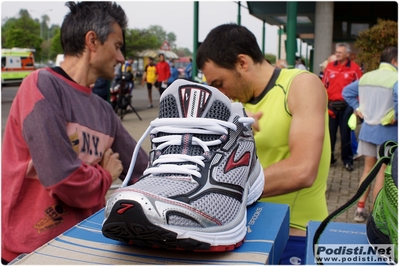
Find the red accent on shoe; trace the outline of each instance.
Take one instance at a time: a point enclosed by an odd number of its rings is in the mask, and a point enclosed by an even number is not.
[[[134,207],[134,204],[121,203],[123,204],[120,205],[124,207],[121,208],[116,211],[117,213],[122,215],[124,212],[133,207]]]
[[[246,152],[243,156],[236,161],[234,159],[238,146],[232,153],[228,159],[227,163],[225,167],[224,172],[226,173],[231,170],[237,167],[244,166],[248,166],[250,162],[250,152]]]

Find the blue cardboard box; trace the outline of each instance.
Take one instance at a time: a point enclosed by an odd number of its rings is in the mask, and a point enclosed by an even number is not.
[[[321,235],[319,241],[319,247],[325,256],[323,256],[323,265],[339,264],[378,265],[386,265],[385,259],[374,254],[368,250],[373,247],[368,242],[366,231],[366,225],[364,224],[347,223],[339,222],[330,222]],[[307,240],[306,261],[306,265],[316,265],[313,248],[313,241],[314,235],[321,222],[310,221],[307,227]],[[328,257],[328,261],[324,260]]]
[[[46,244],[19,260],[14,264],[50,264],[54,265],[59,264],[153,264],[226,264],[230,265],[237,264],[278,264],[288,239],[289,229],[289,209],[288,205],[258,202],[247,208],[247,234],[243,244],[233,251],[223,252],[196,252],[146,248],[133,246],[103,237],[101,230],[101,226],[104,219],[104,213],[103,209]]]

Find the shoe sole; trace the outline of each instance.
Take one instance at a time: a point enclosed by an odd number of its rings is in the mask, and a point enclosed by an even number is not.
[[[351,172],[355,169],[352,168],[348,168],[344,166],[344,169],[349,172]]]
[[[367,216],[363,214],[362,216],[357,216],[355,215],[353,220],[357,222],[365,222],[367,218]]]
[[[254,169],[253,170],[251,175],[252,175],[256,175],[252,178],[256,178],[254,182],[251,186],[249,190],[249,194],[247,198],[247,206],[249,206],[261,198],[263,192],[265,179],[264,178],[264,174],[263,170],[259,161],[259,159],[257,159],[256,168]],[[251,180],[251,176],[249,179]]]
[[[361,158],[362,157],[364,156],[362,155],[357,156],[353,157],[353,160],[357,160]]]
[[[171,231],[159,226],[155,225],[148,220],[141,206],[138,202],[130,200],[119,200],[113,207],[111,213],[116,213],[124,206],[134,205],[134,208],[130,208],[121,215],[111,215],[103,224],[102,232],[106,237],[133,245],[155,248],[159,248],[181,250],[219,252],[232,250],[242,245],[243,239],[235,244],[220,246],[213,246],[209,243],[190,238],[178,238],[178,233]],[[132,216],[141,221],[140,223],[128,222]]]
[[[356,218],[355,216],[354,221],[359,222],[365,222],[366,220],[367,219]]]
[[[230,251],[242,245],[247,231],[246,225],[247,217],[246,207],[254,203],[260,198],[263,191],[264,183],[264,177],[262,168],[259,163],[259,168],[256,175],[256,178],[251,187],[245,190],[250,191],[248,195],[244,195],[247,199],[246,205],[241,207],[246,210],[241,210],[239,216],[243,217],[235,227],[227,226],[227,231],[215,231],[214,228],[206,233],[206,229],[192,230],[188,228],[164,225],[160,226],[149,221],[142,207],[143,203],[130,199],[121,199],[116,201],[112,207],[110,214],[105,220],[102,226],[102,234],[108,238],[134,245],[155,248],[161,248],[179,250],[186,250],[206,252],[219,252]],[[130,217],[134,217],[134,221]]]

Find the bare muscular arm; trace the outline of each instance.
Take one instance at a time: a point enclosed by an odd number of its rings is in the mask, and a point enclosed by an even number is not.
[[[271,165],[263,170],[266,180],[263,195],[261,196],[266,197],[284,194],[308,187],[312,185],[316,178],[320,161],[325,133],[325,116],[327,101],[325,89],[317,76],[313,74],[303,73],[294,78],[288,96],[288,106],[292,116],[292,121],[289,134],[289,142],[290,156],[286,159]]]

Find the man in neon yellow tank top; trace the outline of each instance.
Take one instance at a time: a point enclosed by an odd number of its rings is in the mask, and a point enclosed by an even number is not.
[[[305,70],[293,69],[280,69],[272,67],[264,58],[254,35],[244,27],[233,24],[225,24],[217,27],[210,32],[197,51],[197,64],[206,77],[208,84],[217,88],[233,100],[243,102],[248,114],[256,119],[254,126],[256,147],[258,155],[264,169],[265,183],[262,201],[286,204],[290,205],[290,236],[280,264],[291,264],[304,262],[306,245],[306,225],[311,220],[323,220],[328,214],[325,194],[330,162],[330,140],[328,126],[327,97],[324,87],[317,76]]]

